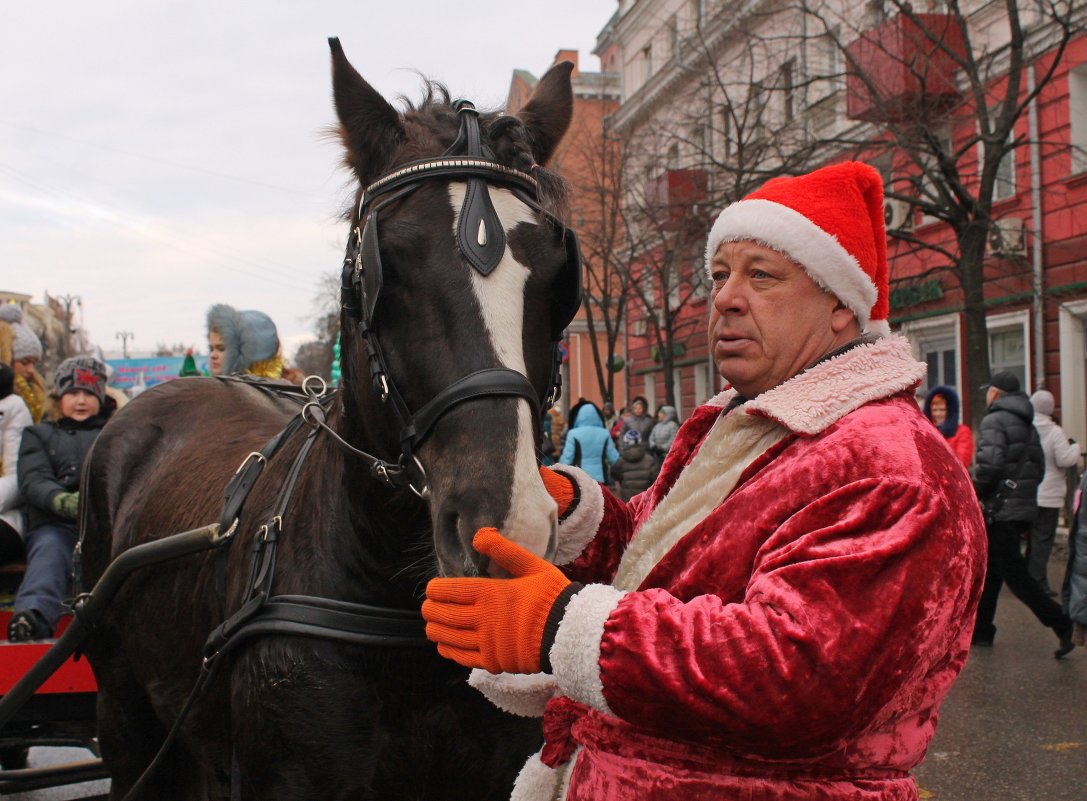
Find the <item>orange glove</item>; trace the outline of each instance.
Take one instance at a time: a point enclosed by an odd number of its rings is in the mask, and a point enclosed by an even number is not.
[[[532,673],[550,669],[549,653],[559,621],[569,599],[582,585],[570,582],[556,567],[505,538],[495,528],[485,527],[476,532],[472,545],[479,553],[490,558],[514,576],[508,579],[478,578],[433,578],[427,585],[427,599],[422,605],[427,637],[438,644],[438,653],[465,666],[483,668],[491,672]]]
[[[564,519],[577,505],[579,494],[576,484],[568,477],[550,468],[541,466],[539,470],[542,479],[547,491],[555,501],[558,507],[559,520]]]

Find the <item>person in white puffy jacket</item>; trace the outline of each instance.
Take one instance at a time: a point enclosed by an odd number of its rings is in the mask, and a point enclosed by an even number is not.
[[[22,559],[23,549],[22,537],[24,532],[25,522],[22,506],[22,498],[17,481],[17,461],[23,430],[32,423],[31,414],[22,398],[13,391],[14,371],[9,365],[0,364],[0,565]]]
[[[1048,584],[1047,567],[1053,546],[1060,510],[1064,504],[1067,492],[1066,469],[1077,464],[1080,456],[1080,448],[1053,419],[1055,402],[1052,394],[1045,390],[1039,390],[1032,395],[1030,400],[1035,412],[1034,425],[1038,433],[1045,456],[1045,473],[1037,492],[1038,513],[1031,529],[1027,553],[1028,570],[1032,578],[1039,583],[1049,595],[1056,597],[1057,593]]]

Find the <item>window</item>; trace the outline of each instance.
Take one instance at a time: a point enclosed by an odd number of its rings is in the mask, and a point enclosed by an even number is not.
[[[702,362],[694,366],[694,391],[695,393],[694,402],[696,406],[704,404],[710,397],[709,366],[707,362]]]
[[[917,359],[926,365],[925,375],[917,394],[919,403],[930,388],[943,384],[959,390],[961,384],[959,373],[961,362],[958,345],[960,338],[959,314],[953,313],[903,323],[899,332],[909,339]]]
[[[648,372],[643,377],[643,394],[646,399],[648,407],[647,414],[653,414],[656,408],[656,372]]]
[[[649,44],[642,48],[642,59],[644,79],[643,83],[649,80],[653,73],[652,49],[652,45]]]
[[[1069,103],[1070,125],[1071,169],[1072,174],[1087,171],[1087,64],[1082,64],[1069,71]]]
[[[794,121],[796,109],[795,82],[794,77],[795,63],[792,59],[783,64],[781,68],[780,79],[782,98],[782,119],[786,124]]]
[[[1016,196],[1016,175],[1015,171],[1017,150],[1009,149],[1001,160],[995,180],[993,200],[1001,200]],[[1014,132],[1009,134],[1009,145],[1014,139]]]
[[[926,174],[921,176],[920,196],[923,201],[939,205],[943,205],[937,187],[944,181],[939,171],[936,155],[932,154],[925,157],[926,167]],[[934,133],[937,139],[940,152],[946,155],[952,155],[953,144],[950,124],[944,124],[936,127]],[[938,218],[926,214],[922,216],[921,225],[933,222]]]
[[[1027,387],[1026,372],[1025,345],[1025,338],[1023,328],[989,332],[990,365],[991,373],[1003,371],[1010,371],[1018,377],[1022,386]]]
[[[731,104],[724,104],[720,115],[721,123],[722,155],[724,160],[730,159],[733,154],[733,109]]]
[[[1031,369],[1028,339],[1029,311],[1020,311],[988,316],[986,321],[989,339],[990,371],[994,373],[1004,370],[1010,371],[1018,377],[1025,392],[1030,395],[1030,377]]]

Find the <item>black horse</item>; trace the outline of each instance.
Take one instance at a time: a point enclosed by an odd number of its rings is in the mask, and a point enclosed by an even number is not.
[[[348,165],[359,182],[344,273],[341,389],[304,410],[285,392],[267,391],[239,380],[184,378],[152,389],[120,411],[102,433],[85,468],[82,549],[85,585],[91,585],[114,557],[137,544],[220,520],[224,489],[238,466],[295,420],[247,497],[228,547],[141,570],[128,581],[89,640],[87,652],[97,679],[100,747],[113,779],[112,799],[124,798],[159,750],[198,678],[207,636],[256,596],[301,596],[378,607],[414,620],[426,580],[435,575],[480,575],[487,564],[469,545],[476,528],[493,524],[538,554],[553,549],[556,511],[537,474],[538,420],[555,376],[555,336],[576,310],[580,290],[575,238],[561,224],[562,183],[542,169],[568,126],[572,109],[569,65],[557,65],[542,78],[531,100],[517,115],[477,114],[470,104],[455,103],[435,84],[420,105],[398,113],[355,70],[332,39],[334,98]],[[439,657],[430,643],[388,648],[288,633],[254,636],[218,660],[228,660],[195,701],[141,799],[222,799],[234,792],[251,799],[506,799],[518,769],[540,740],[539,722],[507,716],[466,685],[466,670]]]

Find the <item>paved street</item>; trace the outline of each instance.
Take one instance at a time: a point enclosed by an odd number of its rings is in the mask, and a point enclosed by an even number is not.
[[[944,703],[937,731],[925,762],[915,771],[924,801],[1087,801],[1087,651],[1079,648],[1060,662],[1051,656],[1058,639],[1005,589],[998,605],[996,642],[992,648],[973,648],[967,666]],[[1059,586],[1061,572],[1055,562],[1050,565],[1050,586]]]

